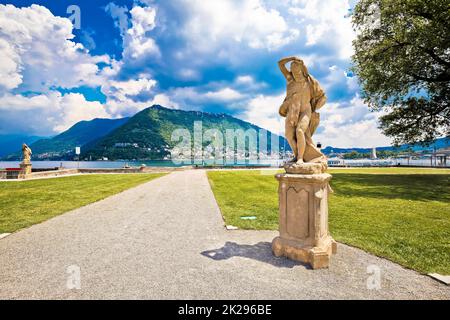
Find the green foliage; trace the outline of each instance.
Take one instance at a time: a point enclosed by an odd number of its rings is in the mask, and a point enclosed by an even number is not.
[[[377,150],[376,152],[378,160],[379,159],[384,159],[397,156],[400,154],[408,152],[413,152],[410,148],[408,149],[404,149],[396,151],[392,150]],[[345,159],[366,159],[371,157],[371,153],[369,152],[365,152],[351,151],[351,152],[344,154],[343,157]]]
[[[388,258],[407,267],[426,273],[433,272],[444,274],[450,274],[450,198],[448,183],[450,170],[402,168],[376,168],[372,169],[343,169],[329,170],[334,175],[331,184],[334,191],[329,200],[329,221],[331,233],[336,240],[361,248],[374,254]],[[278,226],[278,204],[277,181],[273,178],[274,172],[256,170],[246,171],[208,171],[208,177],[213,191],[226,223],[244,229],[265,229],[276,230]],[[256,215],[257,220],[241,220],[240,216]]]
[[[122,174],[84,175],[47,179],[11,182],[0,182],[0,233],[8,232],[12,232],[49,219],[53,217],[68,211],[102,199],[130,188],[159,177],[163,174]]]
[[[356,151],[352,151],[352,152],[344,154],[343,157],[345,159],[356,159],[369,158],[370,156],[370,154],[368,153],[361,153]]]
[[[448,0],[360,0],[354,9],[353,22],[359,34],[354,42],[355,53],[353,57],[355,72],[361,81],[364,99],[374,111],[383,110],[387,113],[380,118],[380,126],[386,135],[393,137],[395,144],[421,142],[427,143],[437,137],[450,134],[450,18],[450,5]]]

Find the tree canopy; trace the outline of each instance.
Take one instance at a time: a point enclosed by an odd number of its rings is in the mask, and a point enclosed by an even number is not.
[[[355,49],[353,70],[360,80],[363,98],[373,111],[381,111],[380,127],[386,135],[392,137],[395,144],[420,142],[427,143],[440,136],[450,135],[450,110],[449,106],[450,88],[450,0],[360,0],[356,5],[353,16],[353,23],[357,33],[357,37],[353,44]]]

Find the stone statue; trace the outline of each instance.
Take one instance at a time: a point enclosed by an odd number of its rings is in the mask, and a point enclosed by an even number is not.
[[[20,169],[21,167],[18,177],[20,179],[25,179],[29,177],[32,172],[31,156],[32,152],[30,148],[29,148],[27,144],[23,143],[22,147],[23,159],[23,160],[20,164]]]
[[[21,163],[27,164],[31,163],[31,157],[32,151],[27,144],[23,143],[22,148],[23,158],[23,162]]]
[[[326,102],[326,97],[317,80],[312,77],[308,72],[307,68],[302,60],[296,57],[288,57],[280,60],[278,63],[280,69],[287,81],[287,92],[286,97],[279,109],[279,113],[282,117],[286,117],[285,126],[285,136],[294,154],[294,159],[284,166],[287,172],[300,173],[314,173],[323,172],[326,168],[326,158],[314,144],[312,137],[320,121],[320,117],[318,111]],[[286,68],[287,62],[291,62],[290,71]],[[316,165],[309,165],[305,163],[313,163]]]
[[[287,95],[279,109],[280,116],[286,117],[285,128],[285,134],[294,154],[294,159],[284,165],[285,173],[279,173],[275,177],[279,182],[279,236],[272,241],[272,249],[275,256],[284,256],[288,258],[310,264],[313,269],[327,268],[332,254],[337,252],[337,244],[329,233],[328,222],[328,201],[329,195],[332,191],[329,185],[332,176],[325,172],[327,168],[327,159],[313,143],[312,137],[319,123],[319,115],[316,111],[325,105],[326,99],[324,92],[317,81],[309,73],[303,61],[295,57],[289,57],[279,60],[279,67],[287,81]],[[291,62],[290,71],[286,68],[287,62]]]

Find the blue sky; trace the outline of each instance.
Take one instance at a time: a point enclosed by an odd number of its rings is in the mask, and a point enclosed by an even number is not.
[[[390,141],[377,130],[377,114],[370,112],[359,96],[358,81],[349,72],[352,49],[351,42],[355,36],[351,26],[351,9],[356,1],[338,0],[217,0],[211,1],[189,0],[155,1],[151,0],[81,1],[2,1],[11,5],[0,5],[0,134],[53,135],[66,129],[78,121],[101,117],[114,118],[131,115],[155,103],[173,108],[227,113],[279,133],[283,132],[283,120],[276,113],[284,97],[285,81],[278,69],[277,62],[282,56],[295,55],[305,60],[312,75],[318,79],[327,93],[328,103],[321,111],[322,122],[315,139],[326,145],[338,147],[358,146],[363,147],[386,145]],[[75,4],[79,7],[80,19],[69,19],[73,12],[67,12],[69,6]]]

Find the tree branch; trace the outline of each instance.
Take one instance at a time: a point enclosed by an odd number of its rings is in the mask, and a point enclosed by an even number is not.
[[[448,67],[446,68],[450,68],[450,62],[447,61],[439,57],[433,50],[425,48],[421,46],[418,46],[418,48],[419,48],[430,56],[437,62],[446,66]]]
[[[444,72],[434,78],[432,78],[421,76],[411,73],[405,73],[408,75],[414,78],[414,79],[433,83],[446,82],[450,81],[450,74],[446,73],[448,72]]]

